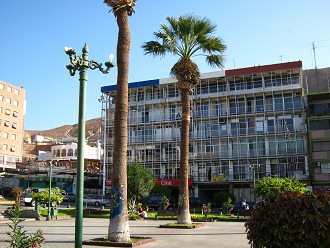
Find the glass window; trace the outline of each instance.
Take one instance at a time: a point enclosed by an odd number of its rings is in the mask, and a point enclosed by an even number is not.
[[[16,134],[12,134],[11,137],[13,140],[16,140]]]
[[[8,92],[12,92],[12,87],[10,86],[8,86],[7,89]]]
[[[0,83],[0,89],[4,89],[4,84]]]
[[[16,111],[14,111],[13,114],[14,117],[18,117],[18,112]]]
[[[62,149],[61,154],[62,157],[65,157],[66,155],[66,149]]]
[[[8,133],[6,132],[4,132],[3,135],[4,138],[8,138]]]
[[[14,106],[18,106],[19,104],[20,103],[16,100],[14,100]]]
[[[5,120],[5,121],[4,125],[9,127],[10,125],[10,124],[9,120]]]
[[[256,112],[263,112],[264,110],[263,99],[262,97],[258,97],[257,99],[256,97]]]
[[[15,89],[15,94],[18,95],[19,95],[19,90],[17,89]]]
[[[10,115],[11,111],[10,109],[6,109],[6,114],[9,115]]]
[[[316,121],[311,121],[311,130],[325,130],[330,129],[330,120],[314,120]]]
[[[0,95],[0,101],[3,101],[3,97],[4,96]]]
[[[13,122],[12,124],[12,128],[16,129],[17,127],[17,123]]]
[[[8,98],[6,98],[6,103],[9,104],[11,103],[11,98],[6,97]]]
[[[73,156],[73,149],[69,148],[68,150],[68,154],[66,155],[70,156]]]

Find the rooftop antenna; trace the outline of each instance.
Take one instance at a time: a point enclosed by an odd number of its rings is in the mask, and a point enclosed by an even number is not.
[[[280,57],[281,61],[282,64],[282,61],[283,55],[278,56]]]
[[[318,80],[319,82],[318,77],[317,67],[316,60],[316,55],[315,48],[315,44],[316,43],[312,42],[313,53],[314,57],[315,72],[317,87],[318,85]]]

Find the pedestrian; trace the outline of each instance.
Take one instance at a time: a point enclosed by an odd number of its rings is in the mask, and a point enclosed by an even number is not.
[[[147,212],[144,210],[146,209],[140,208],[138,210],[138,215],[142,217],[143,218],[147,218]]]

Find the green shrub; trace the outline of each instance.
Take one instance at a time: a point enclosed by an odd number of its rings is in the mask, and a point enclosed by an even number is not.
[[[286,247],[299,248],[309,248],[314,247],[323,248],[330,247],[330,195],[316,196],[310,193],[306,194],[299,192],[293,192],[285,191],[280,193],[275,197],[259,203],[253,211],[250,219],[245,224],[247,232],[247,237],[252,247],[257,248],[269,247],[274,248]]]
[[[214,194],[213,199],[213,204],[214,206],[218,206],[220,207],[222,206],[224,202],[226,202],[228,198],[231,198],[232,201],[235,202],[235,196],[232,194],[228,192],[221,191]]]
[[[279,193],[285,191],[299,192],[303,193],[307,191],[309,191],[308,190],[304,184],[303,184],[298,180],[287,178],[268,177],[270,178],[263,177],[261,181],[257,182],[256,187],[256,194],[258,197],[262,197],[263,199],[267,199],[273,197],[274,197]]]

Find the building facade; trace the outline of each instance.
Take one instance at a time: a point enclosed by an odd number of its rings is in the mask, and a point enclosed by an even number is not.
[[[190,155],[190,197],[212,199],[213,194],[219,191],[228,191],[235,194],[237,200],[246,199],[253,200],[253,181],[267,176],[286,177],[293,177],[305,181],[309,179],[309,174],[307,154],[307,134],[306,129],[304,99],[302,93],[302,65],[300,61],[293,62],[245,68],[202,74],[202,79],[191,98]],[[152,171],[160,184],[172,186],[174,194],[177,190],[177,180],[179,176],[181,109],[180,93],[175,78],[169,78],[129,83],[129,115],[128,148],[127,152],[128,162],[139,162]],[[115,92],[116,86],[105,86],[101,88],[103,95],[103,113],[104,155],[103,162],[107,171],[107,177],[111,179],[111,172],[113,149],[113,135],[115,99]]]
[[[24,126],[25,104],[25,90],[21,87],[16,86],[0,80],[0,170],[3,171],[14,169],[16,168],[16,162],[21,161],[23,153],[23,138]]]
[[[315,92],[306,94],[308,101],[308,125],[310,160],[311,168],[313,191],[317,194],[324,192],[330,193],[330,91],[326,92]]]

